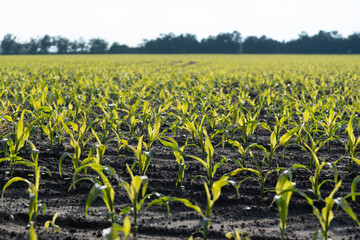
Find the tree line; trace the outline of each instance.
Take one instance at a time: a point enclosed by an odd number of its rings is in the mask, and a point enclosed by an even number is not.
[[[31,38],[30,41],[23,43],[17,41],[16,36],[9,34],[5,35],[1,42],[1,54],[9,54],[84,54],[88,53],[95,54],[136,53],[197,53],[290,53],[313,54],[356,54],[360,53],[360,33],[354,33],[345,38],[336,31],[327,32],[322,30],[310,37],[306,32],[302,32],[297,39],[282,42],[263,36],[260,37],[252,36],[247,37],[243,40],[239,32],[235,31],[231,33],[222,33],[199,40],[192,34],[186,34],[176,35],[172,33],[166,34],[162,34],[155,39],[149,40],[145,40],[137,47],[131,47],[114,41],[110,46],[108,42],[101,38],[95,38],[91,39],[87,42],[82,39],[73,41],[61,36],[52,36],[46,35],[39,38]]]

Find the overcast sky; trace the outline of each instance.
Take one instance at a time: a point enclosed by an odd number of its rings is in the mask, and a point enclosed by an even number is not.
[[[82,37],[86,40],[96,37],[101,37],[111,43],[115,41],[135,47],[145,39],[152,39],[158,37],[162,33],[193,33],[200,39],[223,32],[231,32],[235,30],[241,33],[242,37],[263,35],[278,40],[288,40],[297,38],[299,33],[305,31],[310,35],[316,34],[320,30],[330,31],[337,30],[345,37],[355,32],[360,32],[360,0],[221,0],[126,0],[1,0],[0,5],[0,41],[6,33],[13,33],[19,41],[27,41],[32,37],[40,37],[46,34],[53,36],[61,35],[72,40]]]

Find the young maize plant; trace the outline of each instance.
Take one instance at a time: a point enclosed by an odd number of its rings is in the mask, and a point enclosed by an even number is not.
[[[359,136],[357,140],[355,137],[353,127],[353,121],[355,116],[356,115],[352,114],[349,120],[348,125],[346,129],[346,131],[348,135],[349,140],[347,144],[346,145],[346,149],[349,156],[347,157],[349,158],[347,167],[349,172],[353,171],[352,170],[352,166],[353,162],[358,163],[356,164],[360,165],[360,161],[357,157],[358,152],[356,152],[356,150],[360,143],[360,138]]]
[[[280,224],[279,226],[281,234],[282,239],[285,239],[286,222],[288,211],[290,200],[293,192],[290,190],[294,189],[295,183],[289,181],[287,176],[285,174],[281,174],[277,182],[275,189],[276,194],[277,194],[274,198],[275,201],[277,206],[280,217]]]
[[[102,198],[108,210],[106,216],[106,220],[111,219],[115,223],[117,219],[115,213],[114,201],[115,193],[110,181],[103,172],[109,171],[107,172],[114,171],[114,170],[107,168],[109,167],[104,167],[98,163],[88,163],[88,164],[81,166],[76,169],[74,174],[72,186],[75,186],[80,181],[84,180],[88,180],[94,183],[94,185],[90,191],[87,199],[86,206],[85,210],[86,218],[88,217],[88,212],[89,208],[98,195],[102,193]],[[96,172],[99,175],[100,179],[86,177],[78,179],[77,177],[80,172],[86,168],[90,168]]]
[[[3,141],[3,149],[5,157],[4,158],[0,158],[0,163],[4,161],[10,161],[10,167],[9,165],[10,171],[9,173],[11,177],[13,174],[13,168],[16,163],[17,165],[17,162],[22,160],[22,157],[18,156],[20,149],[21,149],[26,146],[26,142],[27,142],[29,138],[34,125],[36,122],[36,120],[32,121],[28,127],[24,122],[25,112],[31,112],[27,110],[23,110],[19,119],[16,125],[15,138],[15,144],[12,139],[8,138],[10,139],[4,138]],[[14,122],[10,116],[3,116],[3,117],[12,122]]]
[[[70,138],[70,141],[76,142],[79,147],[81,152],[84,152],[84,148],[86,144],[91,138],[87,138],[89,139],[85,140],[85,134],[89,129],[89,127],[87,127],[85,119],[84,118],[81,126],[75,123],[70,121],[66,123],[63,121],[61,121],[62,124],[67,134],[69,134]],[[72,127],[73,131],[70,131],[68,125]],[[77,136],[77,140],[75,140],[75,133]]]
[[[138,106],[139,102],[140,104],[140,99],[138,99],[130,108],[130,110],[124,110],[129,113],[127,114],[129,115],[124,116],[124,120],[128,120],[128,124],[130,133],[130,140],[132,140],[135,136],[137,132],[136,129],[137,124],[142,122],[141,121],[141,120],[136,118],[136,110]]]
[[[234,170],[228,175],[230,176],[234,176],[242,172],[250,172],[254,174],[256,176],[249,176],[242,180],[237,184],[232,180],[229,181],[232,186],[236,189],[238,196],[240,196],[239,192],[239,188],[242,183],[246,180],[251,179],[255,180],[259,185],[260,187],[260,192],[263,197],[265,193],[274,190],[266,190],[265,188],[265,184],[268,177],[271,173],[278,172],[284,168],[279,168],[268,170],[264,170],[264,166],[262,164],[261,168],[254,158],[252,152],[250,152],[250,155],[252,159],[255,166],[255,168],[246,168],[242,166],[242,164],[238,161],[234,161],[241,167],[239,168]]]
[[[319,233],[322,235],[323,239],[328,240],[328,233],[330,224],[334,217],[333,211],[332,210],[335,203],[340,207],[360,226],[360,222],[347,202],[346,199],[351,197],[354,202],[356,200],[356,196],[360,195],[360,193],[356,193],[356,186],[360,181],[360,177],[355,178],[352,184],[351,193],[345,197],[339,197],[334,200],[334,195],[341,186],[342,180],[336,182],[335,187],[326,199],[322,200],[326,205],[320,210],[315,206],[313,200],[304,193],[294,188],[295,185],[288,180],[289,177],[291,180],[291,172],[293,168],[301,168],[309,170],[305,166],[296,164],[291,168],[286,171],[280,175],[278,182],[276,186],[276,194],[274,201],[277,203],[280,216],[280,228],[283,240],[286,233],[284,233],[286,226],[286,218],[288,210],[288,205],[291,197],[290,193],[294,192],[298,194],[306,199],[308,204],[312,207],[313,213],[318,219],[323,230],[316,230],[313,237],[314,240],[316,239]]]
[[[195,116],[192,122],[189,121],[185,122],[183,127],[181,127],[181,129],[185,129],[191,135],[193,146],[197,147],[201,152],[201,159],[205,159],[205,148],[204,133],[204,129],[206,128],[203,128],[204,122],[207,117],[208,116],[204,115],[199,125],[195,123],[198,116]],[[196,144],[196,138],[198,139],[199,145],[198,147]]]
[[[313,111],[309,106],[305,107],[303,111],[299,109],[299,106],[295,105],[297,106],[295,106],[298,112],[298,115],[302,115],[300,116],[298,121],[294,121],[293,124],[301,126],[300,130],[297,132],[295,134],[297,141],[297,145],[298,143],[301,147],[302,146],[304,141],[306,142],[308,141],[307,136],[306,134],[304,138],[302,136],[302,130],[304,129],[308,131],[309,132],[313,132],[315,127],[316,127],[314,123],[315,122],[314,118],[315,119]]]
[[[181,202],[186,206],[193,209],[201,215],[203,222],[202,230],[197,231],[193,233],[189,239],[193,239],[194,234],[201,234],[204,240],[208,239],[208,230],[210,225],[211,215],[212,210],[215,203],[219,198],[221,194],[221,189],[229,183],[228,179],[231,175],[223,175],[221,179],[213,183],[211,187],[211,192],[207,184],[204,180],[203,182],[206,194],[207,201],[207,205],[205,213],[203,213],[200,207],[196,205],[190,203],[187,199],[181,198],[172,197],[157,195],[159,198],[152,201],[148,204],[148,207],[155,205],[166,205],[168,212],[169,216],[169,202]]]
[[[225,235],[227,239],[232,240],[251,240],[248,235],[249,234],[240,230],[241,229],[233,228],[235,229],[231,232],[227,232]]]
[[[307,141],[302,141],[303,145],[302,148],[309,151],[311,153],[309,154],[308,154],[310,158],[310,163],[309,165],[310,169],[317,168],[319,165],[320,164],[317,156],[318,151],[329,141],[330,141],[334,138],[332,137],[325,139],[326,140],[320,138],[315,141],[311,134],[305,129],[303,129],[305,132],[308,140],[309,138],[311,145],[310,147],[306,142]]]
[[[203,158],[201,158],[184,153],[177,145],[178,144],[171,144],[168,142],[164,144],[168,144],[166,146],[179,153],[185,157],[189,157],[194,159],[198,161],[205,169],[207,174],[206,176],[200,175],[195,176],[196,179],[196,177],[200,177],[205,180],[208,184],[211,189],[213,183],[213,179],[216,173],[218,168],[227,160],[224,158],[219,162],[215,164],[214,163],[213,159],[214,153],[214,148],[211,142],[211,138],[209,137],[205,128],[202,128],[202,133],[200,134],[201,136],[202,141],[204,141],[200,146],[200,147],[193,144],[187,144],[184,146],[195,146],[200,149],[201,149],[201,152],[204,152]],[[206,157],[205,159],[205,155],[206,153]]]
[[[60,144],[62,140],[62,136],[59,133],[58,129],[61,128],[61,121],[63,121],[64,117],[62,116],[55,117],[58,115],[55,110],[49,118],[48,124],[46,125],[41,125],[41,128],[46,135],[47,135],[50,142],[50,148],[52,152],[53,150],[53,146],[55,145],[55,141],[58,140],[59,145]],[[52,119],[55,114],[54,120],[52,120]]]
[[[116,177],[117,180],[120,187],[124,188],[131,203],[131,206],[127,207],[124,208],[120,213],[121,215],[126,214],[130,211],[133,213],[133,224],[132,231],[135,237],[138,229],[137,221],[137,217],[140,210],[145,201],[155,194],[156,193],[146,194],[146,192],[148,184],[148,180],[147,176],[144,175],[140,176],[134,176],[129,166],[127,164],[127,169],[131,177],[131,182],[130,184],[124,180],[118,177]]]
[[[131,223],[129,218],[127,214],[125,218],[122,226],[116,223],[112,223],[111,227],[107,228],[103,230],[102,235],[106,240],[119,240],[121,239],[118,233],[118,232],[122,232],[123,234],[122,240],[126,240],[129,236],[131,237],[132,235],[130,234],[131,230]]]
[[[74,148],[74,152],[71,156],[71,154],[67,152],[63,153],[63,154],[59,160],[59,169],[60,177],[62,174],[62,165],[63,161],[66,157],[70,157],[72,161],[74,168],[75,173],[79,168],[80,168],[86,172],[87,168],[82,166],[86,166],[89,162],[96,162],[100,163],[101,160],[105,150],[105,146],[101,147],[100,146],[96,148],[97,154],[97,158],[93,158],[92,156],[93,152],[93,148],[90,150],[88,158],[87,158],[82,161],[80,160],[84,145],[91,139],[84,140],[84,135],[86,131],[86,123],[84,122],[80,130],[78,129],[78,125],[72,122],[67,123],[72,126],[74,130],[74,131],[79,132],[78,140],[75,140],[74,136],[68,127],[64,122],[62,122],[65,130],[70,136],[70,145]],[[72,187],[76,188],[74,184],[72,184],[69,189],[69,191]],[[75,175],[74,177],[73,175],[73,181],[74,179]]]
[[[102,165],[103,161],[104,153],[105,155],[106,146],[102,144],[98,136],[94,130],[92,129],[91,128],[93,136],[96,138],[97,142],[91,149],[89,153],[89,158],[93,153],[95,148],[96,153],[96,157],[95,157],[91,160],[96,163],[98,163]]]
[[[249,140],[250,138],[254,133],[258,125],[259,121],[257,120],[260,112],[258,109],[252,116],[251,112],[245,109],[247,112],[246,116],[241,109],[239,112],[239,109],[234,109],[233,112],[232,126],[230,128],[232,136],[233,136],[235,132],[239,129],[242,131],[242,135],[241,139],[244,141],[246,148],[249,144]]]
[[[3,188],[3,192],[1,198],[3,198],[5,191],[12,183],[20,181],[27,183],[29,187],[28,189],[29,195],[29,226],[33,221],[36,226],[36,223],[39,208],[40,206],[43,210],[46,214],[46,208],[45,204],[38,204],[38,196],[40,184],[41,173],[44,171],[51,176],[51,174],[48,168],[44,166],[38,166],[38,158],[39,152],[31,142],[29,142],[32,148],[31,157],[32,161],[24,159],[18,161],[17,164],[21,164],[32,168],[34,172],[33,175],[34,179],[34,183],[33,183],[26,179],[19,177],[13,177],[5,184]]]
[[[150,149],[153,144],[156,140],[160,139],[163,134],[166,130],[165,130],[161,133],[160,134],[161,121],[161,117],[159,116],[158,115],[155,119],[155,123],[153,127],[153,129],[150,124],[149,122],[148,127],[148,141],[146,145],[144,143],[146,150],[146,151],[150,151]]]
[[[291,117],[289,116],[284,116],[286,117],[282,117],[279,121],[276,116],[276,119],[277,123],[272,132],[271,129],[266,123],[262,122],[261,125],[264,128],[270,131],[271,132],[270,139],[270,148],[269,153],[264,147],[263,150],[264,152],[267,157],[268,161],[268,165],[270,169],[272,166],[275,155],[274,155],[276,150],[278,147],[286,145],[290,139],[300,128],[300,126],[298,126],[290,130],[285,132],[280,138],[280,132],[285,129],[284,126],[285,121],[286,121]]]
[[[160,140],[160,141],[164,146],[169,148],[173,150],[173,153],[178,164],[178,169],[179,167],[177,179],[175,186],[176,185],[180,184],[181,189],[184,189],[183,182],[185,171],[186,166],[184,157],[182,153],[184,152],[186,145],[187,147],[188,138],[187,141],[186,140],[185,145],[181,147],[179,147],[178,143],[172,138],[168,137],[167,140],[169,141],[165,141],[161,139]]]
[[[322,200],[320,189],[324,183],[329,182],[334,182],[335,186],[337,184],[338,180],[337,172],[336,163],[326,163],[324,160],[320,165],[316,165],[315,168],[314,175],[309,177],[309,179],[312,185],[312,191],[314,195],[314,197],[320,199],[318,200]],[[320,177],[320,173],[323,168],[323,167],[328,166],[330,167],[332,171],[334,176],[334,180],[327,179],[322,181],[321,184],[319,181]]]
[[[334,102],[330,107],[329,113],[329,117],[324,114],[323,113],[320,117],[319,116],[320,120],[315,120],[322,128],[323,130],[321,131],[326,139],[330,139],[327,141],[328,145],[328,150],[330,154],[331,151],[331,140],[337,139],[339,138],[336,134],[337,129],[345,122],[341,120],[341,116],[342,118],[343,113],[339,113],[336,117],[335,114],[335,110],[334,112],[335,104]]]
[[[322,229],[322,230],[315,231],[314,238],[315,239],[320,232],[322,236],[325,240],[328,240],[328,233],[330,226],[331,222],[334,218],[334,215],[332,210],[335,203],[343,209],[360,227],[360,223],[350,206],[348,204],[345,198],[341,198],[341,197],[334,199],[334,195],[336,192],[340,187],[342,183],[341,179],[335,186],[335,187],[327,198],[325,198],[325,206],[321,209],[321,213],[318,208],[313,205],[312,204],[314,214],[318,219],[321,225]]]
[[[151,106],[149,101],[144,101],[142,107],[141,121],[142,125],[141,134],[143,135],[145,132],[146,128],[146,124],[150,118],[152,113]]]
[[[263,147],[257,144],[252,144],[245,147],[245,150],[244,147],[237,141],[236,141],[229,139],[228,142],[233,146],[238,148],[238,151],[241,155],[241,165],[245,166],[245,160],[248,154],[249,155],[250,153],[252,148],[258,148],[262,149]]]
[[[133,151],[136,158],[136,161],[132,164],[131,169],[133,169],[137,164],[138,166],[138,174],[142,176],[145,175],[148,169],[150,163],[151,157],[150,152],[148,151],[143,151],[142,147],[143,145],[147,146],[146,143],[143,142],[143,138],[144,136],[143,135],[139,138],[137,148],[130,146],[126,140],[123,140],[122,143],[126,146],[127,146]]]
[[[46,230],[51,226],[58,234],[60,231],[60,227],[58,225],[57,226],[55,222],[57,218],[60,215],[58,214],[60,213],[56,212],[53,217],[51,221],[50,220],[45,222],[44,226],[44,230]]]

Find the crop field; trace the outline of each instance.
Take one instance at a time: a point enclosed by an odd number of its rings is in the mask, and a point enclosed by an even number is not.
[[[360,239],[360,97],[360,56],[356,55],[108,55],[58,56],[0,56],[0,239],[272,239]]]

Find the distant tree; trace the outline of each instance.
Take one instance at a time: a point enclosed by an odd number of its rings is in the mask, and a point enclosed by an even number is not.
[[[25,52],[29,54],[37,54],[39,51],[40,47],[40,43],[38,39],[34,39],[32,38],[31,37],[30,42],[25,43]]]
[[[19,43],[16,42],[16,37],[11,34],[6,34],[1,42],[2,53],[5,54],[19,54],[22,52],[22,48],[23,46]]]
[[[114,42],[109,49],[108,53],[132,53],[133,51],[133,49],[128,47],[127,45],[122,45],[117,42]]]
[[[144,40],[142,47],[138,51],[143,51],[147,53],[197,53],[199,49],[199,43],[197,40],[195,35],[191,34],[182,34],[178,36],[172,33],[167,34],[161,34],[157,39],[151,40]]]
[[[60,36],[56,36],[58,37],[53,38],[53,42],[57,48],[57,53],[62,54],[67,54],[70,48],[70,41],[66,38]]]
[[[72,40],[69,44],[69,52],[73,53],[77,53],[79,48],[78,43],[75,39],[73,42]]]
[[[360,52],[360,33],[355,33],[351,35],[350,35],[347,40],[347,49],[349,53],[359,54]]]
[[[78,50],[82,53],[84,53],[88,51],[88,46],[84,39],[82,38],[80,38],[77,42]]]
[[[245,40],[242,47],[243,53],[281,53],[281,51],[282,43],[272,39],[265,37],[267,36],[262,36],[259,38],[254,36],[250,36],[245,39]]]
[[[232,33],[221,33],[216,36],[210,36],[206,39],[202,39],[200,48],[202,53],[239,53],[241,50],[241,35],[239,32],[235,31]]]
[[[89,44],[91,54],[92,53],[105,53],[107,49],[108,43],[104,40],[100,38],[92,38],[94,39],[90,39]]]
[[[45,54],[49,53],[49,50],[51,46],[53,46],[52,38],[48,35],[45,35],[44,37],[40,39],[40,53]]]

